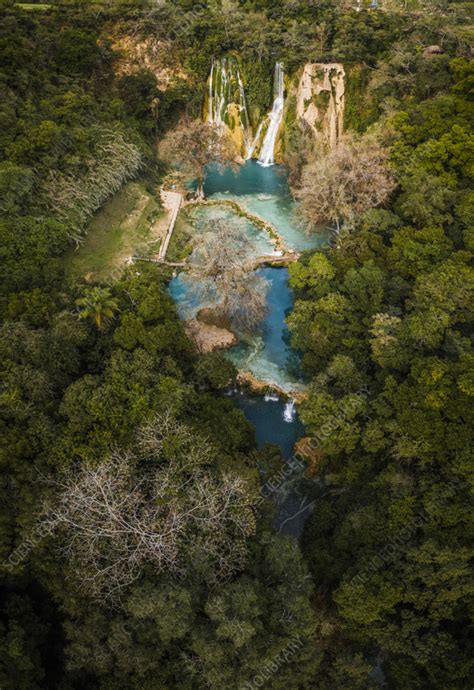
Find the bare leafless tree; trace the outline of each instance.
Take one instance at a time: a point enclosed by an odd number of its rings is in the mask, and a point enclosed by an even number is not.
[[[94,595],[114,600],[150,566],[154,571],[181,575],[191,567],[210,582],[224,580],[241,567],[246,557],[246,539],[255,530],[254,518],[247,485],[241,478],[230,473],[217,473],[210,465],[215,462],[216,452],[207,440],[176,420],[169,414],[157,415],[154,420],[141,429],[135,446],[129,451],[116,450],[98,467],[83,467],[68,472],[57,484],[60,489],[59,501],[44,519],[51,527],[59,529],[65,554],[70,558],[83,586]]]
[[[250,240],[244,229],[227,220],[217,219],[206,225],[190,258],[188,275],[190,279],[198,280],[203,298],[212,303],[213,308],[220,318],[228,321],[238,332],[249,333],[257,329],[266,312],[267,281],[252,270],[252,259],[256,251],[254,243]]]
[[[175,129],[171,130],[160,143],[159,152],[164,160],[177,165],[191,176],[197,179],[198,187],[198,196],[203,197],[203,185],[206,166],[210,164],[223,165],[232,165],[237,157],[237,151],[231,139],[217,127],[200,120],[192,120],[188,118],[183,118]]]
[[[346,134],[337,146],[327,151],[316,151],[303,170],[300,188],[297,193],[300,202],[300,215],[302,223],[312,232],[322,225],[333,222],[339,232],[341,222],[363,213],[371,208],[384,204],[396,186],[387,161],[388,153],[372,136],[365,136],[359,139],[352,135]]]
[[[253,271],[246,273],[241,280],[237,280],[229,291],[226,300],[222,305],[223,312],[228,314],[230,321],[237,332],[244,334],[251,334],[258,330],[267,311],[267,302],[268,282],[265,278]]]

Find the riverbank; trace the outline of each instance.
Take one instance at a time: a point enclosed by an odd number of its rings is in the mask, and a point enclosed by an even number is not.
[[[102,206],[91,219],[84,237],[83,243],[77,248],[71,249],[64,255],[63,262],[66,273],[74,278],[80,278],[89,283],[104,281],[113,281],[118,279],[133,255],[156,256],[168,229],[168,212],[163,209],[158,193],[153,194],[142,180],[128,183]]]
[[[304,390],[288,390],[277,383],[263,380],[259,378],[249,371],[240,371],[237,377],[237,382],[252,393],[261,396],[276,394],[281,398],[285,400],[294,400],[296,404],[300,404],[308,398],[308,393]]]

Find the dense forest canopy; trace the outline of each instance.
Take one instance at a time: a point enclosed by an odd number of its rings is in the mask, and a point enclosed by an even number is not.
[[[387,0],[378,4],[342,0],[72,1],[29,3],[0,0],[0,471],[0,688],[5,689],[249,688],[343,690],[374,688],[464,690],[472,687],[472,524],[473,320],[474,316],[473,69],[470,50],[472,3],[443,0]],[[237,55],[250,112],[265,113],[272,107],[274,61],[283,61],[289,84],[307,63],[343,63],[346,75],[345,135],[334,150],[321,147],[298,124],[289,86],[281,149],[298,206],[299,222],[314,233],[327,225],[322,248],[305,252],[288,270],[296,301],[288,320],[293,348],[300,352],[309,387],[299,413],[318,451],[305,460],[307,490],[314,507],[299,542],[274,530],[274,502],[261,498],[261,480],[278,476],[283,462],[277,446],[256,446],[254,428],[223,391],[236,380],[236,367],[220,352],[198,353],[186,333],[167,288],[174,268],[149,262],[127,267],[107,280],[89,280],[67,272],[65,257],[83,244],[95,214],[133,179],[151,195],[171,171],[162,142],[175,141],[180,122],[191,121],[200,140],[211,135],[199,121],[212,58]],[[227,245],[222,241],[194,255],[194,270],[228,288],[230,275],[213,271]],[[266,290],[265,282],[235,269],[228,298]]]

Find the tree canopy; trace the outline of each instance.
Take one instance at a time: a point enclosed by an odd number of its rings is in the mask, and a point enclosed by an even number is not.
[[[365,690],[383,685],[391,690],[463,690],[472,686],[472,475],[473,317],[472,74],[469,4],[454,2],[386,0],[381,8],[339,0],[108,1],[76,0],[23,3],[0,0],[0,486],[0,688],[21,689],[268,688],[272,690]],[[155,194],[173,165],[202,191],[206,165],[234,162],[235,150],[202,119],[202,98],[212,59],[231,54],[238,59],[252,119],[271,108],[273,67],[277,59],[285,65],[287,93],[281,154],[288,166],[303,223],[313,232],[337,225],[317,250],[305,251],[288,269],[296,304],[286,316],[293,348],[300,354],[307,388],[298,408],[313,450],[300,481],[311,509],[300,541],[275,531],[275,503],[261,494],[264,478],[274,485],[288,470],[276,446],[257,447],[254,429],[226,392],[234,387],[238,371],[220,351],[199,355],[188,338],[168,289],[174,267],[141,261],[102,280],[67,273],[65,260],[84,240],[91,217],[132,178]],[[205,229],[212,236],[187,247],[190,267],[236,330],[254,335],[264,312],[266,286],[250,268],[256,252],[230,222]],[[294,85],[306,62],[345,64],[345,136],[334,150],[314,151],[311,135],[298,126]]]

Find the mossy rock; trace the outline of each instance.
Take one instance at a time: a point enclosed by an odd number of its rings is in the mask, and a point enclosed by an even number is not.
[[[314,103],[319,110],[326,111],[328,108],[331,98],[331,92],[327,91],[322,91],[318,94],[315,94],[312,99]]]
[[[368,86],[370,79],[370,69],[362,65],[355,65],[346,71],[345,94],[344,129],[350,129],[362,133],[372,124],[377,120],[380,115],[380,111],[377,104],[368,96]]]

